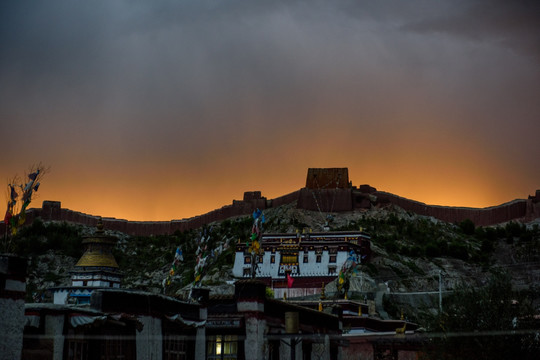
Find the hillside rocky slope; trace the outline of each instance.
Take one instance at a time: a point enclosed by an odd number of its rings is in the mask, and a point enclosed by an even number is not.
[[[540,282],[540,219],[525,223],[511,222],[488,227],[477,227],[469,219],[458,223],[447,223],[431,217],[418,215],[391,204],[346,212],[330,213],[298,209],[295,202],[265,210],[265,232],[322,231],[325,224],[332,230],[357,230],[361,228],[372,236],[373,257],[369,263],[361,265],[359,273],[351,280],[350,295],[362,298],[384,292],[384,306],[390,317],[398,317],[402,310],[413,320],[420,309],[428,310],[437,306],[440,273],[443,290],[450,291],[462,282],[480,288],[495,268],[510,273],[516,289],[528,289],[537,295]],[[202,228],[166,235],[145,237],[129,236],[121,232],[105,230],[118,238],[115,255],[124,275],[123,287],[159,293],[163,291],[162,284],[170,269],[176,247],[182,246],[184,257],[183,267],[173,277],[171,286],[167,288],[167,294],[183,294],[193,281],[197,242],[205,232],[210,236],[209,246],[227,248],[205,269],[202,283],[217,293],[230,291],[231,270],[234,259],[234,244],[248,239],[252,222],[251,216],[237,216]],[[38,220],[23,230],[17,239],[17,252],[29,257],[28,301],[46,301],[49,296],[47,288],[70,285],[70,273],[82,251],[81,238],[95,232],[94,227],[70,225],[64,222],[42,222]],[[336,285],[329,284],[326,289],[327,294],[333,294]]]

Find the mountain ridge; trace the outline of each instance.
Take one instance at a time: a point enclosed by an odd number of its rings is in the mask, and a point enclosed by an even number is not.
[[[525,225],[513,222],[497,227],[475,227],[471,220],[460,223],[449,223],[409,212],[395,205],[375,206],[368,210],[362,209],[325,216],[318,211],[299,209],[295,202],[266,210],[265,232],[293,233],[297,231],[317,231],[328,226],[332,231],[357,230],[361,228],[372,236],[373,261],[362,265],[358,277],[351,279],[351,296],[379,293],[382,286],[388,290],[384,292],[384,307],[391,317],[397,318],[402,308],[408,316],[416,317],[422,302],[429,308],[437,308],[438,275],[442,270],[444,291],[454,289],[462,283],[478,289],[485,284],[492,270],[501,269],[508,271],[516,288],[534,291],[540,272],[539,222]],[[123,286],[158,293],[162,291],[162,282],[169,272],[173,255],[177,246],[183,246],[184,260],[178,274],[174,277],[168,293],[184,294],[182,289],[193,281],[196,244],[202,233],[209,230],[214,247],[227,243],[228,249],[204,273],[202,285],[211,287],[216,294],[227,290],[226,280],[232,280],[232,267],[235,244],[248,238],[253,220],[249,214],[210,224],[200,229],[150,237],[131,236],[109,229],[105,231],[119,239],[115,253],[118,262],[125,275]],[[29,294],[43,294],[49,287],[69,285],[69,272],[78,257],[74,250],[80,247],[81,236],[96,232],[92,226],[82,226],[77,229],[63,222],[37,222],[22,231],[18,241],[22,251],[29,256],[31,265],[28,281]],[[326,286],[328,296],[335,292],[335,283]],[[407,295],[412,292],[428,292],[423,295]]]
[[[246,191],[242,200],[233,200],[231,204],[194,217],[167,221],[132,221],[107,217],[103,218],[104,225],[109,229],[123,232],[130,235],[148,236],[153,235],[171,234],[177,231],[184,231],[198,228],[212,222],[224,220],[236,216],[248,215],[258,208],[262,210],[296,202],[296,206],[300,209],[318,211],[322,213],[339,213],[357,210],[366,210],[376,207],[384,207],[392,204],[418,215],[429,216],[444,221],[454,223],[468,219],[481,226],[489,226],[514,221],[525,223],[540,219],[540,190],[526,199],[515,199],[502,204],[483,208],[478,208],[432,205],[427,204],[387,192],[379,191],[375,188],[368,185],[362,185],[358,187],[327,189],[323,188],[313,189],[305,187],[282,196],[271,199],[262,196],[260,191]],[[26,223],[31,224],[34,219],[38,217],[45,221],[62,221],[95,227],[100,216],[92,215],[67,209],[61,207],[61,202],[45,200],[40,208],[28,209]]]

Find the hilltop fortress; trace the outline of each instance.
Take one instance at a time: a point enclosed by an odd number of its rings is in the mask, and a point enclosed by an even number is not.
[[[296,202],[297,208],[327,213],[336,213],[387,206],[392,204],[419,215],[430,216],[448,222],[458,222],[468,219],[481,226],[493,225],[510,221],[528,222],[540,217],[540,190],[526,199],[517,199],[501,205],[484,208],[472,208],[429,205],[378,190],[368,185],[353,186],[349,180],[347,168],[308,169],[306,186],[294,192],[272,199],[262,196],[260,191],[245,192],[242,200],[233,200],[232,204],[195,217],[180,220],[143,222],[111,218],[103,218],[103,223],[107,229],[120,231],[132,235],[147,235],[171,234],[178,230],[183,231],[200,227],[211,222],[224,220],[234,216],[250,215],[257,208],[262,210]],[[27,214],[27,224],[39,217],[45,221],[63,221],[91,226],[96,226],[99,217],[62,208],[59,201],[43,201],[42,208],[28,209]]]

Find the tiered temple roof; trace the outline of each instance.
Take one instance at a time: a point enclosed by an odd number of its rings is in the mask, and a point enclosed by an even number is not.
[[[112,253],[112,250],[118,240],[113,236],[109,236],[104,233],[102,220],[99,218],[97,226],[97,230],[95,234],[84,239],[82,243],[85,247],[85,251],[75,266],[76,270],[74,271],[79,271],[90,270],[97,267],[102,268],[104,267],[118,270],[119,267]]]

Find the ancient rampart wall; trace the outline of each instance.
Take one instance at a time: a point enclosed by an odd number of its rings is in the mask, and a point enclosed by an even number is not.
[[[513,220],[520,220],[529,221],[539,216],[534,214],[539,212],[539,206],[534,204],[532,199],[524,200],[516,200],[497,206],[485,208],[451,207],[431,205],[400,197],[396,195],[379,191],[372,193],[376,198],[376,204],[382,205],[391,203],[411,212],[421,215],[430,216],[448,222],[458,222],[469,219],[479,226],[484,226],[493,225],[506,222]]]
[[[363,185],[359,188],[318,190],[303,188],[283,196],[268,200],[257,191],[253,192],[245,192],[243,200],[233,200],[232,204],[209,212],[205,214],[186,219],[166,221],[128,221],[123,219],[103,218],[103,222],[106,229],[117,230],[127,234],[145,236],[163,234],[171,234],[175,232],[198,228],[206,224],[217,221],[221,221],[232,217],[249,215],[257,208],[262,210],[296,202],[297,208],[315,211],[330,212],[338,212],[351,211],[355,209],[368,209],[374,206],[384,206],[388,204],[393,204],[406,210],[420,215],[431,216],[447,222],[458,222],[469,219],[479,226],[493,225],[510,221],[529,221],[540,218],[540,190],[526,200],[516,200],[497,206],[486,208],[449,207],[430,205],[377,190],[367,185]],[[92,226],[96,226],[98,217],[83,213],[61,208],[61,203],[53,201],[44,201],[41,209],[29,209],[27,213],[27,224],[32,222],[35,218],[40,217],[45,221],[56,220]],[[0,232],[4,234],[5,228],[4,223],[0,221]]]
[[[269,200],[268,208],[269,207],[277,207],[288,204],[298,201],[300,193],[301,190],[297,190],[286,195]]]
[[[317,190],[313,189],[303,188],[300,192],[298,199],[298,208],[315,211],[328,212],[336,212],[351,211],[353,208],[352,188],[344,189],[321,189]]]
[[[306,188],[311,189],[334,189],[338,188],[341,189],[345,189],[349,188],[348,168],[309,168],[306,181]]]
[[[296,201],[298,197],[299,192],[297,191],[272,200],[268,200],[264,197],[262,197],[260,192],[246,192],[244,195],[244,200],[233,200],[232,204],[223,207],[195,217],[180,220],[162,221],[130,221],[122,219],[110,218],[102,218],[105,229],[120,231],[130,235],[148,236],[162,234],[171,234],[177,231],[183,231],[191,229],[195,229],[212,222],[224,220],[232,217],[249,215],[257,208],[263,210],[271,206],[278,206]],[[99,217],[62,208],[60,202],[52,201],[44,201],[41,209],[29,209],[27,212],[27,224],[31,223],[35,218],[39,217],[46,221],[63,221],[90,226],[96,226]],[[4,231],[4,227],[0,226],[1,230]]]

